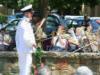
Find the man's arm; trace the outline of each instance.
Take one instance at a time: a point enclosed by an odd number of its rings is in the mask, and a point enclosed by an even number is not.
[[[24,38],[24,40],[27,46],[32,47],[36,47],[36,42],[35,37],[33,32],[33,28],[32,30],[31,25],[26,25],[23,27],[24,33],[23,32]]]

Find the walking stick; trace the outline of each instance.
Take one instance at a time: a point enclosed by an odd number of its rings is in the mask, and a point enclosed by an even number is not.
[[[91,46],[91,42],[87,34],[86,33],[85,31],[86,40],[89,45],[90,43],[89,48],[90,48],[89,51],[93,51]],[[84,44],[86,44],[85,42]]]
[[[82,47],[77,49],[78,50],[73,51],[73,53],[74,53],[81,50],[82,49],[84,49],[86,47],[91,46],[89,45],[96,43],[94,42],[91,43],[86,45]]]
[[[46,18],[43,18],[41,22],[36,31],[35,34],[37,34],[37,33],[42,26],[46,20]]]

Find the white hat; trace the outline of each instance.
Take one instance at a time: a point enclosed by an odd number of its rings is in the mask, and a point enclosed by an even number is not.
[[[28,10],[32,9],[32,4],[28,5],[21,9],[22,12],[28,11]]]
[[[86,66],[80,66],[76,71],[75,75],[93,75],[93,72]]]
[[[50,12],[53,13],[57,13],[59,11],[56,9],[54,9]]]

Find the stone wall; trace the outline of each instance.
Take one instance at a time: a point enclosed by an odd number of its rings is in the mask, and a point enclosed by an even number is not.
[[[49,67],[51,71],[51,74],[54,75],[72,75],[73,72],[75,72],[75,69],[80,66],[83,65],[88,66],[94,73],[94,75],[100,75],[100,53],[75,53],[59,52],[43,52],[42,58],[43,57],[45,60],[46,58],[46,63]],[[17,57],[17,53],[15,52],[0,52],[0,71],[1,75],[18,75],[18,66]]]
[[[76,69],[78,68],[76,67],[83,66],[88,66],[91,70],[92,68],[92,70],[94,73],[94,75],[100,75],[100,53],[68,53],[64,52],[60,53],[58,52],[52,53],[54,52],[51,52],[47,53],[48,54],[44,57],[47,59],[47,63],[51,63],[52,67],[53,67],[53,69],[51,68],[53,74],[51,75],[71,75],[70,71],[71,72],[73,73],[75,70]],[[54,72],[59,72],[57,73],[61,72],[61,74],[57,74]],[[63,66],[66,64],[66,65],[64,68]],[[55,65],[52,65],[53,64]]]
[[[17,56],[16,52],[4,52],[0,51],[0,74],[3,75],[14,75],[18,74],[18,67]]]

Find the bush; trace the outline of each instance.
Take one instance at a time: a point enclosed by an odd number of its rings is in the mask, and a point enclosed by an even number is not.
[[[7,19],[8,18],[4,15],[0,15],[0,23],[6,23]]]
[[[36,52],[35,55],[35,62],[37,66],[40,65],[42,56],[43,52],[42,54],[42,49],[38,47]]]

